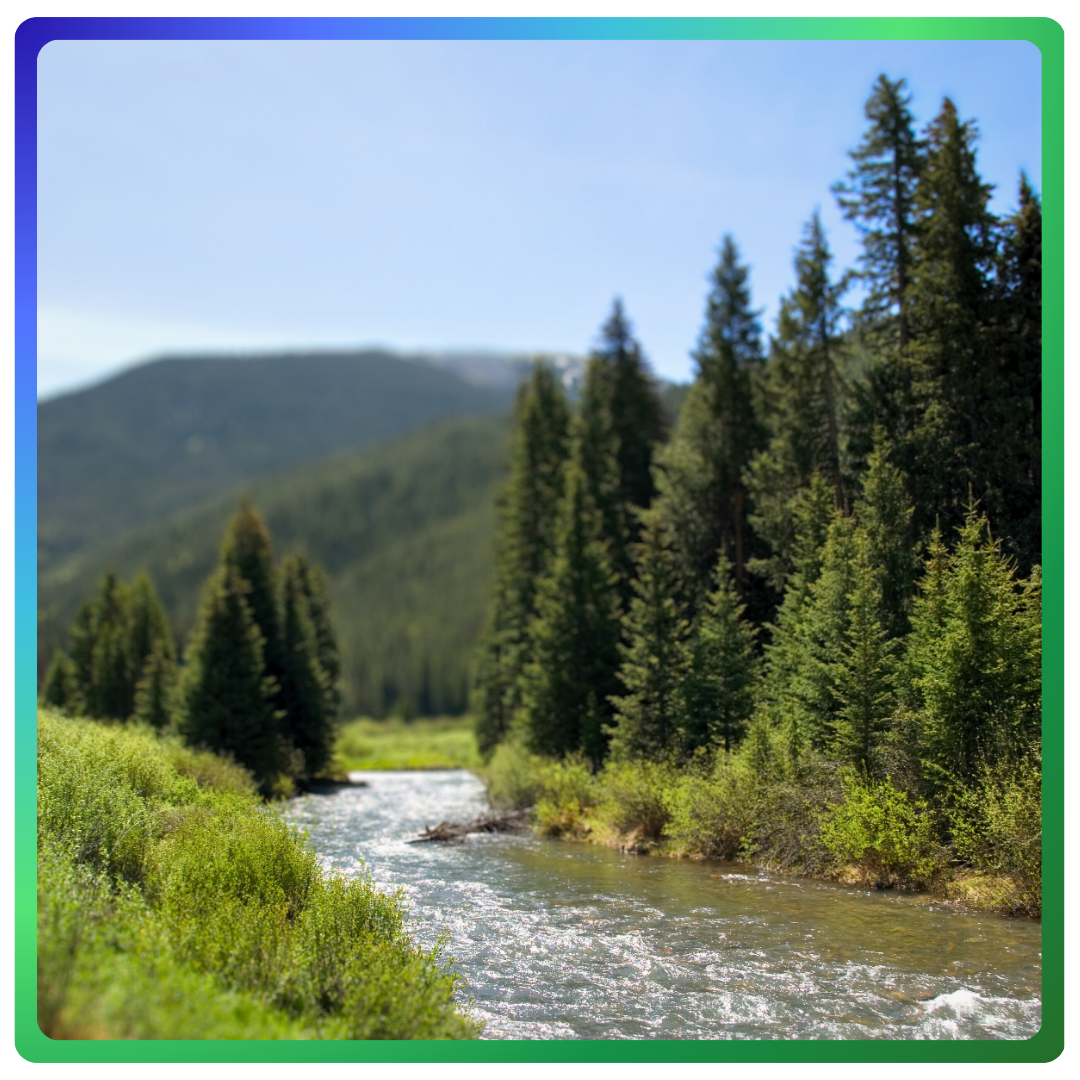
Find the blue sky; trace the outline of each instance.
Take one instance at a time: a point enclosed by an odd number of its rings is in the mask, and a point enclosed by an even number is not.
[[[522,351],[586,352],[616,293],[621,295],[654,368],[667,378],[688,380],[710,271],[721,234],[732,231],[752,269],[752,292],[770,330],[778,299],[792,284],[791,259],[804,222],[819,206],[840,268],[855,263],[856,231],[841,219],[828,186],[843,175],[865,127],[863,104],[878,73],[907,78],[919,126],[935,116],[945,94],[980,125],[979,166],[985,180],[998,185],[992,207],[1000,214],[1013,206],[1021,167],[1040,189],[1039,53],[1024,42],[52,42],[39,58],[39,394],[55,393],[159,352],[380,344],[406,349],[489,348]]]

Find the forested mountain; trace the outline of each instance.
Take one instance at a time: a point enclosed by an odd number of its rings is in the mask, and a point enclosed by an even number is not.
[[[344,714],[460,712],[466,707],[471,657],[483,623],[492,579],[491,543],[494,530],[494,494],[504,476],[507,421],[498,417],[449,418],[398,439],[361,451],[346,452],[250,483],[245,491],[274,538],[277,558],[298,550],[325,568],[329,580],[332,617],[341,653]],[[79,604],[94,594],[104,571],[115,570],[125,581],[143,566],[153,579],[178,641],[187,640],[198,610],[201,588],[217,563],[222,534],[239,501],[234,490],[74,555],[39,575],[39,671],[43,674],[55,649],[62,646]]]
[[[246,358],[216,357],[160,359],[124,372],[97,386],[41,403],[38,409],[38,560],[45,570],[67,555],[263,476],[343,450],[370,446],[424,426],[443,416],[497,414],[509,408],[515,377],[501,383],[464,378],[446,368],[380,351],[282,354]]]

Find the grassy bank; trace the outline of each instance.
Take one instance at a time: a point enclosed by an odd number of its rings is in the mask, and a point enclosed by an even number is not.
[[[324,876],[307,844],[255,796],[251,779],[243,769],[144,731],[39,713],[38,1011],[40,1028],[51,1038],[467,1038],[477,1035],[477,1025],[458,1011],[452,998],[455,981],[438,949],[425,953],[408,935],[401,898],[380,894],[368,881]]]
[[[951,804],[947,812],[936,811],[889,780],[871,783],[829,761],[807,755],[795,769],[779,761],[722,753],[683,770],[650,761],[610,762],[595,774],[579,756],[557,761],[540,757],[511,742],[500,745],[480,773],[495,808],[535,808],[537,829],[542,835],[600,843],[637,853],[727,860],[870,887],[927,891],[947,902],[1006,915],[1041,917],[1041,778],[1037,756],[1010,768],[984,772],[979,785]]]
[[[406,721],[398,719],[386,720],[356,719],[340,727],[336,745],[335,770],[339,775],[354,770],[368,770],[476,768],[480,765],[472,719],[468,717],[439,717]]]

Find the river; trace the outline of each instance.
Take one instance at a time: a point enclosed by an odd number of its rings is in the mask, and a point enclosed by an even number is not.
[[[438,820],[469,820],[485,809],[483,786],[470,773],[459,771],[352,773],[369,785],[297,799],[287,809],[288,819],[307,832],[325,867],[349,874],[369,873],[384,890],[404,889],[414,937],[427,948],[446,929],[462,983],[460,995],[486,1023],[484,1038],[812,1038],[1023,1039],[1035,1034],[1041,1022],[1041,937],[1039,923],[951,911],[925,897],[853,888],[751,870],[731,864],[624,855],[599,846],[508,835],[472,835],[459,844],[405,843]]]

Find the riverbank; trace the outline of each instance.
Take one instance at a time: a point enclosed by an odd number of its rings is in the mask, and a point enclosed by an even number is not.
[[[341,725],[336,738],[333,771],[336,776],[342,779],[351,771],[416,770],[458,768],[477,769],[481,763],[476,742],[473,719],[467,716],[420,718],[408,721],[399,718],[380,720],[358,718]]]
[[[45,710],[38,713],[38,1007],[41,1030],[51,1038],[267,1039],[470,1038],[478,1034],[477,1022],[459,1012],[453,996],[457,978],[446,967],[440,944],[423,950],[412,938],[400,898],[382,894],[364,876],[325,875],[307,842],[256,796],[250,774],[233,764],[143,729],[65,718]]]
[[[534,808],[537,835],[590,842],[627,853],[742,863],[750,867],[870,888],[926,893],[939,902],[961,909],[1034,919],[1041,919],[1040,780],[1037,768],[1020,777],[987,778],[975,812],[959,804],[948,821],[890,781],[869,782],[821,761],[806,760],[797,772],[761,777],[721,754],[712,764],[681,770],[649,761],[609,763],[596,774],[578,757],[554,762],[507,742],[478,772],[494,809]]]

